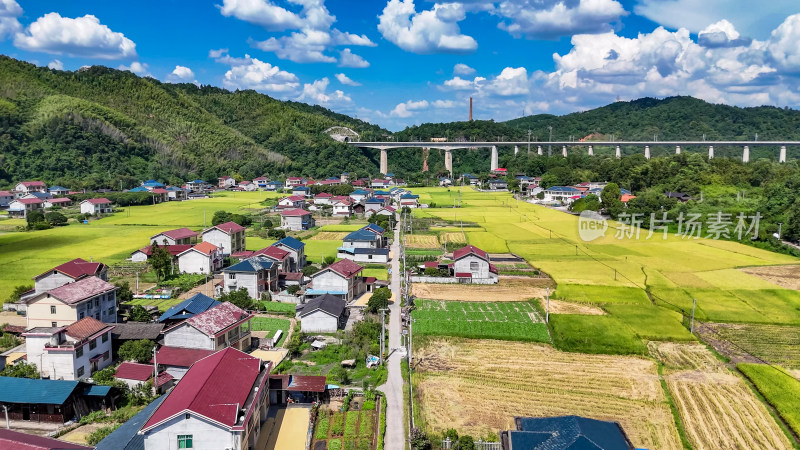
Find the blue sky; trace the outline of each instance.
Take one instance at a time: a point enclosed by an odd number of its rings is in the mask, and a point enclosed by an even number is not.
[[[692,95],[713,102],[747,106],[764,104],[797,107],[800,103],[800,1],[771,0],[754,7],[750,0],[471,0],[439,3],[419,0],[173,0],[121,2],[102,0],[0,0],[0,53],[54,69],[75,70],[94,63],[124,69],[167,82],[191,82],[235,89],[254,89],[277,98],[315,103],[396,130],[412,124],[467,119],[469,96],[475,99],[475,118],[504,120],[535,113],[562,114],[646,96]]]

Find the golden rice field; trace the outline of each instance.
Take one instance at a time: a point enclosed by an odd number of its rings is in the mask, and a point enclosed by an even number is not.
[[[313,236],[307,239],[310,240],[333,240],[340,241],[350,233],[344,232],[321,231],[317,233]]]
[[[410,248],[431,249],[436,249],[440,248],[440,244],[436,235],[407,234],[405,237],[405,243],[406,247]]]

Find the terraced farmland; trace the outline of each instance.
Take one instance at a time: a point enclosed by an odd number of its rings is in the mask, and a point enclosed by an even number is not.
[[[414,333],[421,335],[434,335],[472,338],[499,339],[527,341],[549,342],[549,335],[541,313],[531,302],[507,302],[501,303],[437,301],[433,300],[416,300],[417,309],[412,312],[412,317],[415,321],[414,326]]]

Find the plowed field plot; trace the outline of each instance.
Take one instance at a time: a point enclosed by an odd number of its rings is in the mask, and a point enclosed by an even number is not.
[[[659,449],[681,449],[680,440],[653,361],[636,357],[579,354],[559,352],[548,346],[504,341],[451,339],[432,339],[416,352],[418,365],[414,373],[421,418],[428,430],[438,432],[451,428],[477,436],[490,432],[513,428],[513,416],[543,417],[576,414],[597,419],[619,421],[636,447]]]
[[[549,342],[549,335],[541,314],[531,302],[510,302],[488,303],[427,300],[416,300],[417,309],[413,311],[412,316],[415,320],[413,332],[417,334],[477,338]]]
[[[436,235],[423,235],[407,234],[405,237],[405,242],[407,247],[412,248],[439,248],[440,246],[438,239]]]
[[[765,407],[757,398],[740,377],[732,372],[705,347],[698,343],[650,342],[648,346],[651,354],[664,363],[666,368],[665,381],[674,400],[687,435],[694,448],[703,449],[733,449],[754,448],[787,449],[792,447],[788,439]]]
[[[785,266],[774,266],[750,267],[739,269],[744,272],[785,288],[789,289],[800,290],[800,266],[796,265],[789,265]]]
[[[506,301],[524,301],[534,298],[544,298],[546,294],[546,288],[550,286],[552,291],[552,281],[548,279],[516,278],[501,278],[499,283],[494,285],[476,285],[417,283],[412,284],[413,294],[418,298],[438,300],[454,300],[483,302]]]
[[[341,240],[350,233],[344,232],[321,231],[307,240]]]
[[[742,349],[771,363],[780,365],[790,369],[800,369],[800,327],[775,325],[709,323],[698,328],[700,335],[719,352],[729,357],[735,362],[760,362],[744,353]]]

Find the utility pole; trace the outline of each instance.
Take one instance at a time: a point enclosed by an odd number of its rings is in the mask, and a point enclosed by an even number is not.
[[[156,360],[157,355],[156,346],[154,346],[152,352],[153,354],[154,368],[153,383],[154,395],[157,395],[157,383],[158,369],[157,358]]]
[[[690,324],[690,333],[692,333],[693,335],[694,321],[696,305],[696,302],[697,304],[696,298],[693,298],[693,302],[692,313]]]
[[[532,132],[529,128],[527,131],[528,137],[528,144],[527,153],[530,154],[531,136]]]
[[[552,126],[548,126],[549,132],[549,142],[552,142]],[[548,156],[552,156],[552,146],[550,145],[548,145]]]
[[[549,291],[549,286],[546,291],[546,313],[545,322],[548,323],[549,323],[549,296],[550,298]]]
[[[384,359],[385,337],[385,314],[388,308],[383,308],[379,310],[381,314],[381,324],[382,328],[381,332],[380,355],[380,364],[383,365],[384,363]]]

